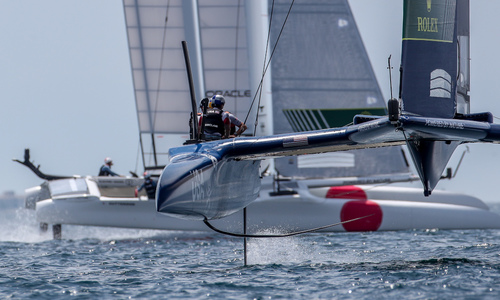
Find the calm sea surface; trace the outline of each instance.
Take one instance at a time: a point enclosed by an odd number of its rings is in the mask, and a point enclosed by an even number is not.
[[[191,233],[70,226],[63,226],[63,240],[52,240],[51,232],[40,234],[32,212],[21,209],[0,209],[0,299],[56,299],[74,296],[78,299],[165,299],[178,298],[201,299],[391,299],[399,298],[404,299],[500,299],[500,230],[461,230],[453,231],[425,230],[393,232],[311,234],[292,238],[249,240],[248,266],[244,266],[242,240],[213,233]],[[492,210],[499,211],[498,205]]]

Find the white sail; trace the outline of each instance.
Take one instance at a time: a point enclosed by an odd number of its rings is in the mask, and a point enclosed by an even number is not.
[[[250,88],[249,63],[246,20],[244,1],[219,0],[215,1],[145,0],[124,0],[124,6],[136,98],[137,110],[143,153],[159,158],[165,153],[169,146],[178,146],[181,139],[174,139],[174,145],[169,144],[173,135],[181,135],[185,138],[189,131],[189,117],[191,112],[189,88],[181,42],[187,41],[190,55],[197,101],[221,93],[226,99],[225,109],[244,119],[250,108],[250,104],[257,87]],[[152,164],[151,158],[145,158],[145,165]],[[162,162],[155,161],[156,166]]]
[[[168,1],[170,5],[166,5],[167,1],[146,1],[124,0],[124,5],[129,45],[136,99],[140,133],[186,133],[186,113],[190,113],[189,91],[181,45],[181,41],[186,40],[186,27],[182,3],[187,1]],[[196,77],[198,84],[201,77],[198,73]],[[196,62],[197,55],[192,55],[193,61]]]

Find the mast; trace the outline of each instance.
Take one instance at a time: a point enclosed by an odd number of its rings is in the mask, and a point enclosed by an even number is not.
[[[272,108],[271,73],[271,68],[268,69],[264,78],[262,78],[264,69],[269,59],[270,50],[266,58],[266,47],[269,23],[268,8],[268,0],[253,0],[251,1],[245,1],[247,28],[247,40],[250,64],[249,63],[250,84],[253,94],[257,93],[257,97],[261,96],[260,105],[262,109],[255,107],[251,108],[259,115],[259,123],[256,130],[256,135],[269,135],[274,134],[272,118],[273,113]],[[257,89],[261,84],[262,79],[262,93],[260,94]],[[258,97],[255,102],[258,103]],[[254,124],[246,124],[251,126]]]
[[[198,97],[202,97],[205,92],[205,84],[203,70],[203,63],[201,39],[199,18],[198,1],[196,0],[190,0],[188,1],[182,1],[182,10],[184,19],[185,33],[185,39],[189,47],[189,53],[195,92]]]

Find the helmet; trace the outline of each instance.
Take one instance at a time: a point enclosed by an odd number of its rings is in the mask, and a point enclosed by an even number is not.
[[[150,173],[148,172],[144,172],[144,174],[143,174],[145,179],[147,179],[151,177]]]
[[[215,95],[210,99],[209,106],[212,108],[216,107],[217,108],[222,108],[225,104],[225,100],[223,96],[221,95]]]
[[[211,101],[207,98],[204,98],[200,101],[199,108],[203,110],[203,108],[204,106],[209,107],[209,102]]]
[[[106,157],[104,161],[106,165],[107,164],[112,163],[112,159],[110,157]]]

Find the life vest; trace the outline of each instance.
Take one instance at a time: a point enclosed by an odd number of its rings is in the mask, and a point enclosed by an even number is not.
[[[150,179],[146,179],[144,183],[144,187],[147,193],[149,199],[155,199],[156,189],[156,185],[154,181]]]
[[[108,171],[109,167],[105,166],[107,165],[102,165],[100,168],[98,175],[99,176],[108,176],[111,174]]]
[[[207,110],[207,113],[205,118],[204,131],[207,133],[211,134],[218,133],[222,136],[224,135],[224,123],[222,119],[222,113],[223,113],[220,109],[216,108],[212,108]]]

